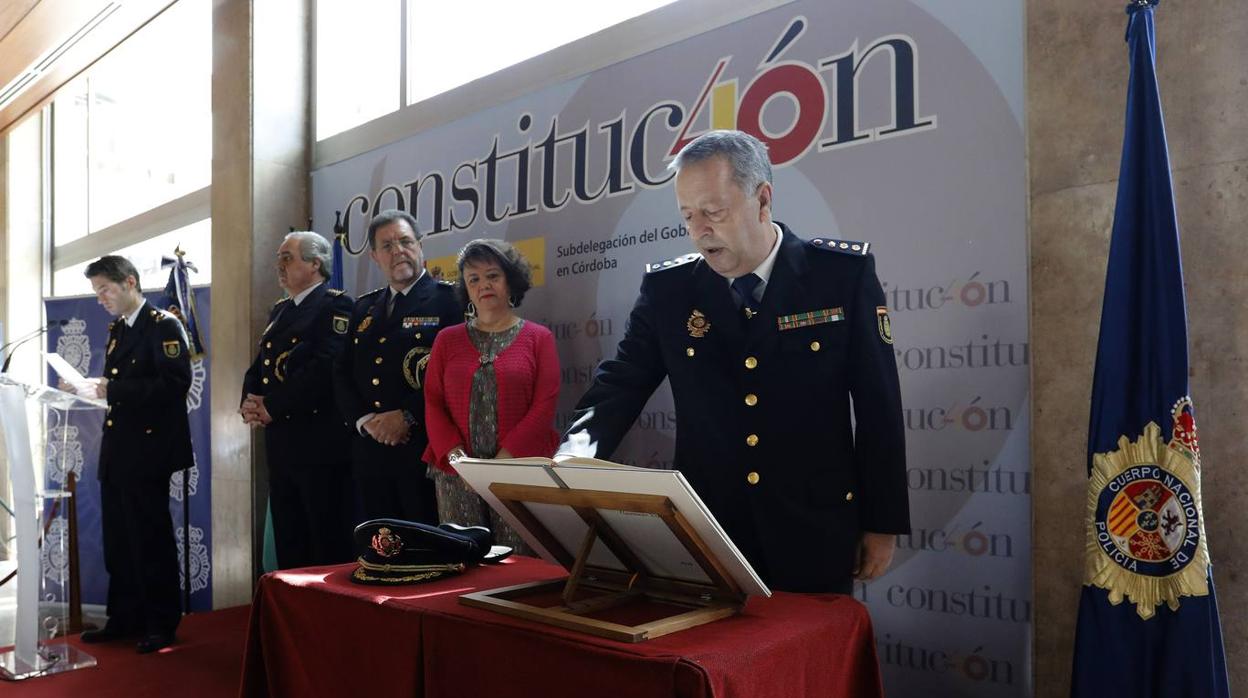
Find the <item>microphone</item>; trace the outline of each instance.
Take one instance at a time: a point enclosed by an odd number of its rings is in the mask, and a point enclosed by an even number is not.
[[[23,344],[41,336],[52,329],[58,327],[63,327],[69,323],[69,319],[62,319],[53,321],[33,332],[16,340],[10,342],[0,347],[0,352],[11,346],[13,347],[0,368],[0,373],[7,373],[13,356],[18,348]]]

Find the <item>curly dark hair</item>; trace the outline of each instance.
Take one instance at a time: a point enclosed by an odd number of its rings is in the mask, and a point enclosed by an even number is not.
[[[465,263],[485,264],[496,263],[504,273],[512,305],[519,308],[525,295],[532,285],[532,266],[514,246],[500,239],[477,239],[469,242],[460,251],[457,258],[457,266],[459,278],[456,284],[456,293],[462,307],[467,307],[470,301],[463,278],[463,271]]]

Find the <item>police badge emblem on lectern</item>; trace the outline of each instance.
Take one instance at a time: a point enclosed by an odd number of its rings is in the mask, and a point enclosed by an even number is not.
[[[1172,411],[1172,434],[1168,443],[1162,440],[1160,427],[1151,421],[1136,442],[1120,436],[1116,451],[1095,454],[1088,497],[1088,549],[1086,555],[1086,572],[1089,583],[1108,590],[1111,603],[1118,604],[1126,597],[1136,605],[1138,614],[1147,620],[1162,601],[1177,611],[1182,596],[1208,595],[1207,572],[1209,561],[1201,512],[1199,451],[1191,398],[1185,397],[1176,402]]]

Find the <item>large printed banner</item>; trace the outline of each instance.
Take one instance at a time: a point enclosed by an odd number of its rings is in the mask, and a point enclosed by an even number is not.
[[[364,248],[367,219],[382,208],[406,208],[421,222],[429,271],[452,279],[455,252],[474,237],[500,237],[517,244],[537,268],[537,285],[519,311],[550,327],[558,339],[563,378],[558,427],[564,428],[598,361],[614,353],[647,263],[676,257],[693,249],[675,205],[667,162],[685,143],[711,127],[741,128],[767,141],[775,165],[775,216],[801,234],[871,242],[891,311],[904,401],[914,532],[901,539],[898,558],[889,574],[855,590],[872,612],[888,692],[900,696],[1030,696],[1030,500],[1025,149],[1022,121],[1023,25],[1022,2],[798,1],[483,111],[313,172],[314,225],[328,235],[339,212],[347,228],[347,291],[357,294],[383,284]],[[666,386],[653,397],[615,459],[646,466],[671,467],[676,418]]]
[[[104,411],[72,412],[67,424],[51,426],[45,472],[47,489],[64,489],[67,471],[71,470],[78,476],[77,505],[79,563],[83,603],[104,605],[107,601],[108,575],[104,565],[101,526],[100,494],[97,472]],[[195,464],[191,469],[172,475],[170,483],[170,506],[178,547],[180,576],[185,589],[183,519],[184,507],[189,506],[191,610],[211,610],[211,456],[210,429],[209,356],[192,360],[192,384],[187,401]],[[53,328],[48,334],[47,351],[58,353],[85,376],[102,376],[109,324],[113,320],[92,295],[45,300],[48,322],[69,321],[64,326]],[[210,313],[210,288],[193,288],[203,336],[207,336]],[[68,560],[45,556],[43,567],[45,577],[58,583],[68,574]],[[163,292],[156,290],[144,294],[150,303],[159,307]],[[57,522],[47,534],[52,537],[69,535]],[[183,485],[184,476],[190,501],[184,501]],[[50,374],[48,380],[55,384],[56,377]],[[138,459],[148,454],[135,454]],[[48,551],[56,546],[43,546]]]

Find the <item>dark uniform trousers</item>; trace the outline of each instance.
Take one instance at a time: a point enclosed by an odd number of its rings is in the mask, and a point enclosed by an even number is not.
[[[257,357],[243,379],[243,400],[247,393],[262,395],[272,421],[265,429],[265,449],[269,474],[269,495],[278,565],[285,569],[350,561],[352,543],[350,455],[351,433],[337,409],[333,396],[332,365],[345,346],[353,301],[349,296],[319,284],[297,306],[290,297],[278,302],[271,311],[269,324],[260,339]]]
[[[123,632],[174,634],[181,616],[180,589],[177,549],[169,506],[169,478],[172,473],[190,467],[193,462],[186,398],[191,382],[191,370],[184,330],[176,317],[147,305],[141,308],[133,327],[126,327],[123,318],[111,323],[103,376],[109,379],[107,394],[108,410],[101,439],[99,470],[105,567],[109,575],[108,604],[109,625]]]
[[[353,429],[363,415],[399,409],[408,411],[416,420],[406,445],[384,446],[369,436],[355,431],[352,448],[353,472],[361,498],[364,519],[393,518],[437,524],[436,503],[432,481],[427,478],[422,456],[427,443],[424,418],[423,372],[437,331],[463,321],[463,314],[451,283],[436,281],[426,272],[406,294],[397,294],[391,311],[386,312],[393,292],[388,286],[362,295],[353,306],[347,343],[334,370],[335,394],[342,416]]]
[[[728,283],[696,254],[650,266],[615,358],[602,363],[580,403],[560,451],[609,458],[663,378],[669,377],[678,421],[674,461],[754,567],[773,589],[802,592],[850,592],[860,532],[904,533],[909,530],[904,433],[897,371],[885,299],[865,244],[821,239],[803,241],[779,223],[782,233],[777,257],[762,299],[738,308]]]

